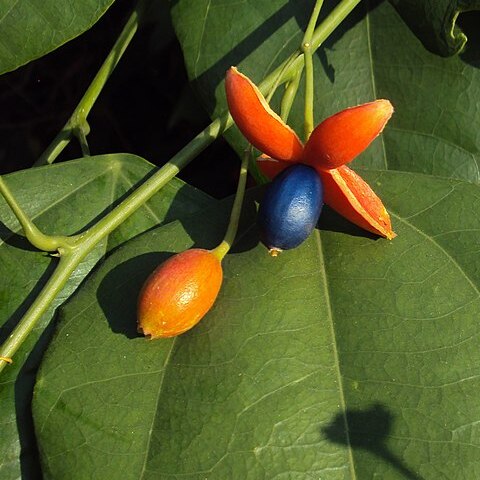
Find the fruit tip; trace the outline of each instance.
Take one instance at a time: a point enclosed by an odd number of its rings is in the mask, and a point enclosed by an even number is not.
[[[375,103],[379,104],[380,108],[388,118],[389,119],[393,114],[395,110],[393,104],[387,99],[379,99],[375,101],[377,102]]]

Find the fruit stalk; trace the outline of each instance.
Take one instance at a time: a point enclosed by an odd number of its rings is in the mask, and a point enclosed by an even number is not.
[[[191,329],[201,320],[214,304],[220,290],[223,278],[223,273],[221,262],[231,247],[236,235],[245,191],[248,168],[248,162],[252,152],[251,146],[245,150],[241,165],[237,189],[233,204],[228,227],[223,241],[214,250],[207,250],[198,248],[187,250],[173,256],[156,268],[145,282],[139,295],[138,306],[138,330],[152,339],[177,336]]]
[[[307,141],[314,127],[313,103],[314,97],[314,81],[313,58],[313,53],[312,40],[316,24],[323,4],[323,0],[317,0],[302,41],[301,48],[304,54],[305,70],[305,94],[304,121],[305,141]]]
[[[226,233],[224,239],[217,247],[212,250],[212,253],[222,260],[230,249],[236,236],[242,207],[248,173],[248,166],[249,160],[252,155],[252,148],[251,146],[244,150],[244,154],[242,160],[237,188]]]

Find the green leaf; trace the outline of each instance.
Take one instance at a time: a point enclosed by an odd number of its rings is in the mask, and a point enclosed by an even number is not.
[[[225,281],[215,307],[194,330],[174,339],[150,341],[135,335],[136,298],[143,280],[166,254],[194,245],[210,247],[221,238],[228,211],[198,213],[194,219],[176,222],[144,234],[116,250],[62,309],[57,331],[39,372],[34,399],[34,414],[45,478],[214,479],[240,478],[405,479],[475,478],[478,469],[479,365],[480,258],[478,247],[480,195],[478,186],[465,182],[403,172],[370,172],[365,176],[387,201],[398,236],[394,241],[374,240],[328,211],[319,230],[302,246],[272,259],[258,241],[251,207],[244,219],[240,244],[224,261]]]
[[[85,0],[81,2],[59,2],[54,0],[30,1],[8,0],[0,0],[0,29],[2,37],[0,44],[0,74],[13,70],[25,64],[50,52],[76,37],[93,26],[112,4],[115,0]]]
[[[24,474],[36,468],[31,457],[36,455],[30,408],[34,377],[42,354],[51,336],[52,329],[42,332],[49,323],[56,307],[69,297],[99,260],[127,240],[157,225],[188,215],[213,203],[209,197],[178,180],[174,179],[106,239],[81,263],[61,294],[42,319],[16,356],[14,364],[3,371],[0,381],[0,432],[0,479],[5,480],[19,478],[20,466],[19,459],[20,447],[23,453],[22,469]],[[71,234],[82,230],[93,221],[105,213],[146,176],[152,171],[153,166],[135,155],[117,154],[93,157],[56,165],[22,171],[4,177],[22,207],[43,232],[53,234]],[[0,279],[0,326],[0,343],[4,341],[44,284],[51,273],[56,261],[30,247],[22,235],[19,225],[8,206],[0,196]]]
[[[395,106],[395,114],[382,135],[352,163],[353,168],[362,167],[418,172],[479,182],[480,140],[478,99],[480,95],[480,70],[474,66],[480,58],[480,45],[469,44],[469,57],[441,58],[427,51],[403,21],[392,4],[363,1],[315,54],[315,113],[318,122],[341,109],[377,98],[389,98]],[[254,2],[225,2],[221,0],[179,0],[172,9],[173,21],[182,46],[190,78],[210,113],[214,115],[226,109],[223,81],[226,70],[233,64],[257,83],[299,46],[312,8],[312,1],[265,0]],[[301,92],[294,105],[289,121],[298,133],[303,131],[303,100]],[[245,140],[232,128],[227,137],[240,153]],[[324,15],[338,2],[325,2]]]
[[[466,11],[480,10],[480,0],[390,0],[405,21],[428,49],[435,53],[445,56],[453,55],[463,51],[467,42],[467,37],[456,22],[459,14]]]

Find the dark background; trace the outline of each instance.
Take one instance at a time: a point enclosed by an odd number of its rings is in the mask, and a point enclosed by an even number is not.
[[[136,154],[159,166],[164,163],[210,123],[210,119],[200,104],[189,84],[181,50],[174,33],[169,17],[169,1],[155,2],[155,10],[151,10],[105,87],[88,118],[91,129],[88,139],[91,155],[123,152]],[[47,55],[0,77],[0,174],[31,167],[68,119],[116,40],[135,3],[133,0],[118,0],[89,31]],[[180,173],[179,177],[218,199],[234,193],[238,176],[239,161],[236,154],[221,137]],[[457,22],[468,36],[470,46],[478,46],[480,42],[480,11],[461,14]],[[56,162],[81,157],[81,151],[77,141],[73,140]],[[479,51],[466,48],[465,57]]]
[[[159,2],[160,8],[141,26],[89,115],[88,119],[91,129],[88,139],[91,154],[127,152],[136,154],[157,165],[162,165],[211,122],[189,85],[181,51],[171,25],[167,2]],[[117,0],[101,19],[89,31],[47,55],[0,77],[0,174],[31,167],[68,119],[110,50],[133,8],[134,2],[129,0]],[[218,199],[235,192],[239,163],[237,156],[223,139],[219,139],[180,173],[181,178]],[[73,139],[56,162],[81,157],[81,151],[77,141]]]

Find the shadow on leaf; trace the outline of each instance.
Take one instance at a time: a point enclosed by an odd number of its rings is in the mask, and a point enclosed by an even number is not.
[[[406,479],[411,480],[424,480],[421,476],[406,465],[403,460],[390,451],[386,444],[387,438],[391,430],[394,418],[392,413],[382,404],[377,403],[372,405],[369,409],[361,410],[348,409],[344,412],[337,414],[329,425],[321,430],[326,438],[333,443],[346,446],[348,448],[366,450],[393,467]],[[348,425],[348,434],[345,426]]]
[[[38,367],[52,337],[55,322],[51,321],[46,327],[38,339],[31,343],[31,348],[23,363],[16,361],[12,366],[12,375],[16,376],[14,384],[15,411],[17,428],[21,451],[20,458],[20,466],[23,479],[34,480],[42,478],[31,409],[32,393]],[[26,297],[4,324],[0,326],[0,345],[6,340],[19,322],[41,290],[53,271],[58,261],[51,260],[45,266],[45,270]],[[9,245],[28,250],[36,250],[28,247],[29,245],[24,237],[15,234],[9,240]],[[6,383],[1,397],[4,403],[6,398],[3,394],[8,395]],[[20,243],[15,245],[17,238]]]
[[[292,44],[286,51],[291,51],[300,46],[301,40],[308,23],[312,9],[312,2],[303,0],[289,0],[282,5],[259,25],[249,33],[231,49],[194,79],[192,83],[196,86],[196,90],[200,92],[205,91],[205,86],[209,85],[208,90],[213,92],[224,79],[225,73],[230,66],[240,64],[254,52],[267,42],[271,37],[284,28],[286,24],[294,19],[298,27],[298,32],[296,37],[288,41]],[[364,19],[369,13],[385,0],[373,0],[367,3],[359,5],[344,21],[341,28],[334,31],[320,48],[317,53],[329,79],[333,82],[335,73],[329,62],[327,56],[327,50],[331,50],[343,35]],[[329,0],[323,5],[319,23],[329,15],[338,4],[337,0]],[[203,99],[209,101],[208,110],[212,112],[216,103],[211,99]],[[174,11],[179,1],[175,0],[172,7]],[[284,56],[279,56],[278,60],[283,61],[287,55],[286,52]],[[244,73],[250,76],[252,72],[247,69]],[[253,78],[255,82],[259,78]]]
[[[322,231],[328,231],[342,233],[352,236],[367,238],[373,240],[377,240],[382,238],[355,225],[334,211],[329,207],[325,205],[322,211],[319,222],[317,226]]]
[[[150,252],[129,259],[115,267],[107,273],[101,282],[97,290],[97,300],[113,332],[122,334],[131,339],[144,336],[137,331],[136,317],[137,299],[142,286],[145,281],[157,266],[173,255],[175,254],[171,252]]]
[[[0,241],[8,245],[22,250],[31,251],[38,251],[38,249],[33,246],[30,243],[22,233],[22,235],[9,229],[1,220],[0,223]]]

